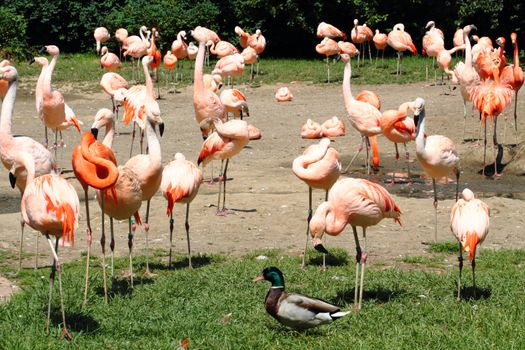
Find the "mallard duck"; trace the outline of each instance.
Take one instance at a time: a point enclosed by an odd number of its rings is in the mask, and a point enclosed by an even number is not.
[[[329,323],[350,313],[341,311],[339,307],[322,300],[297,293],[289,293],[285,292],[284,277],[281,271],[275,267],[268,267],[263,270],[262,275],[255,277],[252,282],[264,280],[269,281],[272,285],[266,296],[265,303],[265,307],[268,313],[278,321],[284,325],[300,331],[320,325]]]

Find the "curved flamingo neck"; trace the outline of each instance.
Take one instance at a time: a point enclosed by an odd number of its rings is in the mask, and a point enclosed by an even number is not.
[[[81,152],[83,157],[87,162],[91,163],[96,167],[96,171],[91,174],[84,174],[85,176],[90,178],[89,185],[97,189],[104,189],[113,185],[116,181],[118,177],[118,171],[115,164],[111,161],[102,157],[97,156],[93,154],[90,148],[91,145],[96,142],[94,137],[90,132],[86,132],[82,135],[81,146]],[[99,177],[99,173],[105,174],[106,176]]]
[[[35,163],[34,159],[30,153],[23,152],[18,154],[15,157],[15,161],[21,165],[25,168],[27,174],[26,181],[26,186],[34,181],[35,175]]]
[[[424,107],[420,113],[417,127],[416,144],[416,149],[418,153],[423,152],[425,148],[425,138],[424,134],[425,130],[425,112]]]
[[[43,95],[43,85],[46,72],[47,69],[49,65],[49,63],[47,62],[41,66],[41,71],[39,76],[37,82],[35,93],[36,98],[39,102]]]
[[[2,137],[0,137],[0,142],[7,141],[3,139],[7,136],[11,137],[12,131],[12,117],[17,91],[18,82],[17,78],[9,82],[8,89],[3,101],[1,109],[0,118],[0,134],[2,134]]]
[[[313,150],[296,158],[293,162],[292,167],[294,173],[301,178],[311,175],[311,172],[307,168],[309,165],[317,162],[324,158],[328,150],[329,146],[324,142],[321,142],[313,148]]]
[[[199,45],[195,63],[194,76],[194,91],[197,92],[201,92],[204,90],[203,77],[203,68],[205,52],[205,43],[203,42],[199,42]]]
[[[152,79],[150,73],[149,74],[148,63],[144,61],[142,62],[145,78],[145,82],[146,90],[149,96],[154,98],[154,88]]]
[[[465,65],[468,67],[472,67],[472,50],[470,41],[469,36],[469,31],[464,31],[463,36],[465,44]]]
[[[314,232],[314,236],[320,238],[323,234],[325,232],[332,235],[336,235],[342,232],[346,226],[347,222],[346,218],[339,217],[335,213],[335,209],[330,202],[322,202],[319,206],[311,220],[311,227],[315,233]]]
[[[520,64],[519,59],[519,54],[517,38],[514,42],[514,50],[513,61],[513,65],[515,69],[520,67],[519,64]]]

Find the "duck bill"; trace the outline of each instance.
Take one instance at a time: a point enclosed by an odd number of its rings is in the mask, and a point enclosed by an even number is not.
[[[259,275],[257,276],[251,280],[253,281],[251,282],[258,282],[264,280],[264,276],[263,275]]]

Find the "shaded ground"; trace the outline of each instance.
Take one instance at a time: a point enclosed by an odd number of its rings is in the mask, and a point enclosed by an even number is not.
[[[291,170],[292,160],[314,141],[302,140],[299,135],[301,125],[309,118],[321,122],[334,115],[344,119],[347,126],[347,135],[334,140],[332,145],[340,152],[345,168],[359,143],[361,138],[346,120],[342,94],[340,85],[315,86],[304,83],[288,83],[295,96],[294,102],[281,104],[274,102],[273,95],[280,84],[255,88],[243,87],[249,101],[251,116],[248,121],[263,130],[263,139],[252,143],[230,162],[227,201],[227,206],[234,211],[226,217],[215,216],[218,186],[205,183],[192,204],[190,214],[192,253],[219,253],[239,255],[255,249],[278,248],[291,255],[301,255],[305,240],[307,197],[307,186],[294,176]],[[457,90],[448,95],[448,88],[419,84],[409,85],[353,86],[353,92],[366,88],[376,91],[381,96],[382,110],[395,109],[401,103],[420,96],[426,99],[427,113],[427,134],[444,134],[454,139],[462,161],[462,176],[459,189],[469,186],[492,207],[491,231],[483,246],[492,248],[525,246],[525,242],[520,235],[525,225],[525,218],[517,213],[525,213],[525,179],[517,175],[524,172],[523,151],[516,145],[504,147],[503,164],[510,161],[499,180],[482,179],[478,172],[481,168],[482,151],[475,142],[462,143],[463,107],[461,96]],[[403,227],[386,220],[369,230],[370,262],[381,261],[389,265],[396,264],[401,256],[427,254],[423,242],[433,240],[434,215],[429,182],[415,176],[413,186],[398,184],[388,189],[403,212]],[[191,86],[176,94],[163,91],[160,105],[167,128],[162,139],[163,163],[169,163],[176,151],[195,161],[202,142],[194,117]],[[9,187],[7,171],[3,171],[0,181],[0,216],[2,221],[0,251],[16,255],[19,242],[19,193]],[[36,115],[33,96],[27,84],[18,94],[13,127],[15,133],[27,135],[43,141],[43,127]],[[65,99],[84,123],[83,130],[89,130],[95,112],[102,107],[112,107],[109,98],[104,93],[82,92],[69,88]],[[159,192],[152,200],[150,220],[150,246],[154,249],[168,249],[169,240],[168,219],[165,213],[166,202]],[[454,183],[439,185],[438,240],[450,240],[449,215],[453,200]],[[381,169],[379,174],[372,177],[385,185],[395,165],[393,144],[380,136]],[[82,218],[75,239],[75,246],[61,249],[59,255],[65,260],[78,258],[86,250],[85,231],[85,216],[82,210]],[[174,250],[183,253],[186,249],[183,206],[175,206]],[[130,140],[129,130],[119,123],[118,128],[124,133],[116,138],[114,148],[120,164],[128,159]],[[69,169],[71,150],[81,137],[74,131],[70,130],[64,133],[67,148],[59,151],[59,165]],[[127,254],[127,222],[115,223],[116,253],[120,256]],[[95,256],[100,253],[100,209],[94,200],[91,206]],[[36,233],[27,228],[24,239],[25,267],[33,266]],[[354,251],[353,236],[345,232],[340,237],[328,238],[326,246],[339,246]],[[364,176],[364,156],[358,156],[348,176]],[[470,117],[467,121],[467,138],[478,138],[478,121]],[[136,235],[135,254],[144,254],[145,241],[143,231],[139,228]],[[52,259],[47,244],[40,238],[41,255],[40,264],[49,264]],[[509,123],[505,143],[515,143],[514,132]],[[314,191],[314,208],[324,199],[324,192]],[[416,160],[410,166],[416,175],[422,171]],[[83,193],[78,182],[71,178],[82,200]],[[211,177],[211,165],[204,170],[205,180]],[[502,142],[504,125],[502,117],[499,125]],[[415,144],[409,144],[409,152],[415,156]],[[12,258],[7,264],[15,268],[17,262]],[[524,102],[521,98],[517,110],[523,110]],[[492,151],[489,147],[489,162],[493,162]],[[214,165],[214,175],[218,175],[218,165]],[[144,220],[145,204],[140,212]],[[522,130],[517,140],[524,140]]]

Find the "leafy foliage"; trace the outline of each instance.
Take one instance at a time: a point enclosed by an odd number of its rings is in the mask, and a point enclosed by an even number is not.
[[[23,16],[17,15],[4,8],[0,8],[0,54],[2,57],[19,56],[23,54],[26,47],[25,35],[26,33],[26,23]]]

